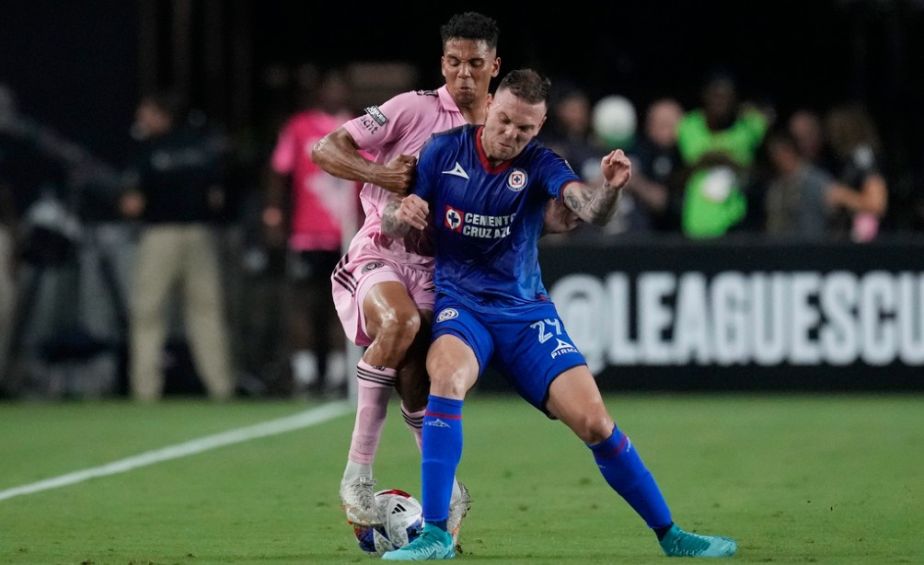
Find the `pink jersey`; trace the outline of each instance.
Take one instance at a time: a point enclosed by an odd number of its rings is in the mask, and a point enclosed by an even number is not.
[[[353,138],[361,150],[365,150],[376,163],[386,163],[400,154],[417,156],[432,134],[466,124],[465,119],[444,85],[436,91],[415,91],[399,94],[378,107],[372,106],[366,109],[366,113],[346,123],[344,127]],[[433,258],[419,255],[406,249],[403,240],[394,240],[381,233],[381,215],[386,205],[394,195],[389,191],[368,183],[362,188],[361,199],[366,218],[364,223],[352,241],[348,252],[349,262],[354,264],[368,259],[386,258],[398,264],[414,263],[432,269]]]
[[[310,158],[311,147],[320,139],[340,126],[346,120],[345,116],[334,116],[318,110],[309,110],[292,116],[283,128],[272,156],[272,167],[275,172],[285,175],[291,174],[293,179],[292,207],[293,213],[289,246],[296,251],[340,251],[342,241],[341,226],[344,219],[355,215],[353,182],[333,177],[318,167]]]

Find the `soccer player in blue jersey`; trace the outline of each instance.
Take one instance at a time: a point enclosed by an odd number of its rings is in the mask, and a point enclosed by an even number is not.
[[[525,399],[551,417],[561,420],[588,446],[604,478],[653,529],[668,556],[726,557],[735,554],[736,542],[726,538],[689,533],[676,526],[660,490],[627,436],[613,423],[583,356],[567,333],[541,281],[537,243],[543,224],[543,208],[549,197],[558,198],[583,220],[604,225],[616,209],[619,192],[631,175],[630,160],[618,149],[602,158],[603,187],[585,186],[564,160],[534,140],[546,117],[549,82],[532,70],[516,70],[504,77],[489,107],[485,126],[468,125],[434,136],[420,155],[413,194],[387,207],[382,229],[393,236],[413,237],[417,230],[432,229],[436,253],[435,279],[437,291],[433,340],[426,362],[432,384],[423,427],[422,497],[426,525],[423,534],[413,543],[384,555],[385,560],[451,559],[456,554],[446,524],[453,479],[462,451],[462,410],[464,397],[492,359],[509,378]]]

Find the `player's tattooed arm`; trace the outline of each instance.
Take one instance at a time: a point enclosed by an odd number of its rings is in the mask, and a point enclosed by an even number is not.
[[[615,150],[601,160],[601,168],[605,180],[601,188],[594,189],[583,183],[571,183],[565,186],[563,192],[563,199],[565,206],[583,220],[596,225],[605,225],[611,218],[616,209],[621,188],[627,183],[631,175],[631,163],[622,150]]]
[[[396,237],[404,236],[411,228],[418,230],[425,230],[428,224],[429,204],[417,195],[413,194],[405,197],[393,197],[386,206],[382,215],[382,233]]]
[[[382,212],[382,233],[394,239],[403,240],[406,249],[410,252],[425,256],[434,256],[433,247],[430,233],[427,229],[429,222],[429,206],[427,202],[416,195],[410,195],[406,197],[393,197]]]
[[[398,239],[402,238],[410,231],[411,227],[409,224],[405,223],[398,219],[397,213],[401,205],[401,199],[393,196],[389,201],[382,213],[382,220],[381,225],[382,229],[382,233],[393,238]]]

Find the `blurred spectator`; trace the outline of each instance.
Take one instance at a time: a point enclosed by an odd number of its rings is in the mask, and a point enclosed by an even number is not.
[[[690,175],[685,183],[682,222],[683,232],[690,237],[700,238],[721,236],[744,219],[747,209],[746,199],[743,190],[747,183],[750,169],[768,126],[767,120],[759,111],[739,105],[735,83],[728,75],[718,74],[707,81],[702,93],[703,107],[688,113],[679,124],[678,148]]]
[[[838,169],[838,179],[847,189],[837,192],[837,204],[842,208],[834,217],[834,229],[841,238],[848,238],[858,242],[870,241],[878,235],[879,223],[887,208],[888,194],[887,184],[881,172],[878,158],[881,148],[878,134],[870,116],[861,108],[856,106],[843,106],[830,111],[826,119],[826,129]]]
[[[613,223],[618,227],[617,231],[630,232],[667,231],[679,228],[679,202],[673,202],[677,192],[674,188],[682,165],[677,145],[677,129],[684,112],[680,104],[672,99],[662,99],[651,104],[648,110],[643,134],[628,153],[634,165],[632,177],[622,192],[618,209]],[[606,231],[612,231],[608,225]]]
[[[567,160],[582,179],[588,182],[594,182],[600,178],[600,160],[606,152],[594,139],[590,128],[591,106],[587,95],[581,90],[571,85],[565,85],[560,90],[552,105],[550,125],[544,129],[543,142]]]
[[[767,152],[775,172],[765,196],[766,232],[773,236],[821,240],[827,235],[830,216],[834,209],[833,194],[837,189],[831,176],[816,166],[800,151],[796,141],[790,134],[781,131],[771,135],[767,142]]]
[[[346,381],[346,362],[343,350],[345,339],[330,296],[330,276],[341,256],[344,220],[352,220],[357,213],[357,183],[330,176],[309,159],[311,146],[350,118],[348,84],[338,72],[329,72],[317,86],[315,100],[310,101],[307,109],[292,116],[283,126],[272,157],[272,171],[263,219],[268,241],[277,246],[288,243],[287,272],[290,285],[288,314],[292,352],[290,363],[295,386],[299,389],[315,388],[319,391],[343,385]]]
[[[234,390],[223,313],[223,296],[215,239],[209,224],[221,207],[223,198],[219,184],[221,169],[220,154],[203,133],[185,125],[182,120],[182,106],[177,96],[167,93],[158,93],[144,97],[137,109],[134,131],[143,142],[130,175],[132,188],[121,198],[121,209],[126,216],[143,218],[145,226],[138,250],[130,333],[131,346],[130,381],[133,396],[138,400],[151,401],[161,398],[164,382],[161,360],[167,329],[167,307],[174,285],[181,285],[186,330],[197,369],[211,397],[222,400],[230,397]]]
[[[827,163],[824,131],[822,125],[820,117],[813,111],[802,109],[793,113],[788,122],[788,132],[798,151],[810,163],[822,167]]]

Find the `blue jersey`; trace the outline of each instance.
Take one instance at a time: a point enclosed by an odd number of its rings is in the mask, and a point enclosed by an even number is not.
[[[543,227],[545,206],[550,198],[558,198],[564,186],[579,179],[564,159],[533,139],[516,158],[491,167],[480,141],[482,126],[465,125],[433,136],[420,155],[413,193],[429,202],[432,217],[436,249],[435,282],[438,291],[473,307],[497,307],[533,304],[547,299],[538,262],[538,241]]]

